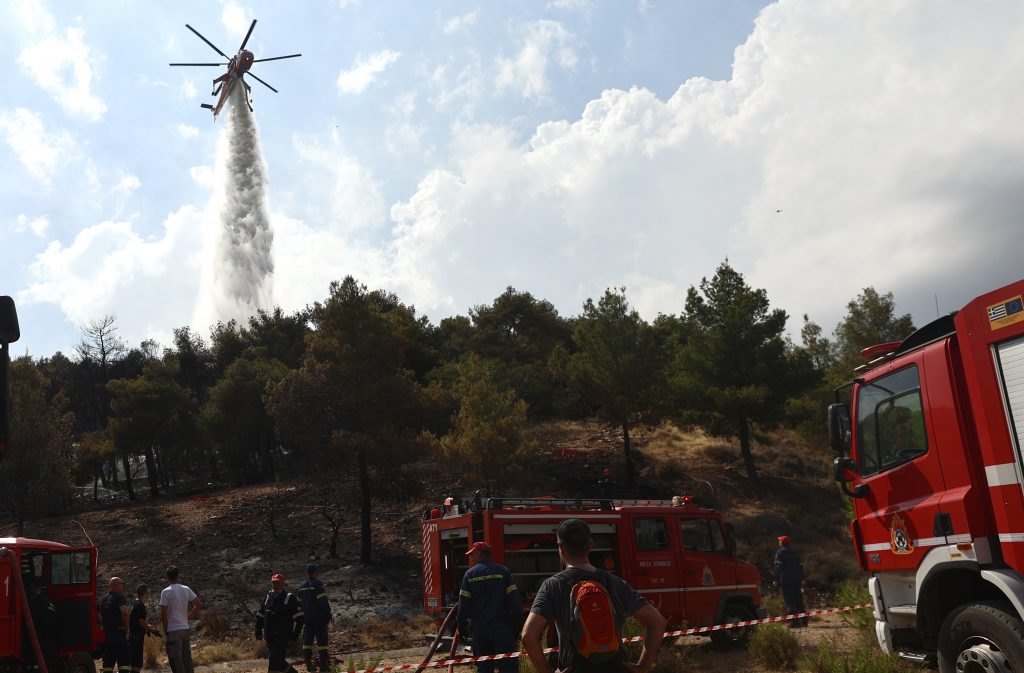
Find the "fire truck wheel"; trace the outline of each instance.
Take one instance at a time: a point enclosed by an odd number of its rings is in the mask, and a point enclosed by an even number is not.
[[[77,652],[71,657],[68,669],[68,673],[96,673],[95,662],[92,656],[86,652]]]
[[[967,604],[953,611],[944,622],[939,635],[938,648],[939,673],[959,673],[1024,671],[1024,625],[1016,615],[1010,603],[1003,601],[985,601]]]
[[[724,649],[738,649],[746,646],[752,627],[746,626],[712,632],[709,637],[717,647]],[[732,623],[742,621],[756,620],[756,616],[748,607],[737,603],[728,603],[724,609],[720,623]]]

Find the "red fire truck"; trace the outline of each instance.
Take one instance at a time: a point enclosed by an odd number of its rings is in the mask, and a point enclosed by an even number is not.
[[[835,475],[854,502],[853,538],[860,567],[868,574],[878,639],[884,651],[938,664],[941,671],[1024,671],[1024,462],[1024,279],[974,299],[959,312],[935,320],[898,343],[881,344],[861,352],[871,361],[855,371],[847,407],[840,388],[828,414],[831,445],[836,452]]]
[[[45,673],[95,673],[94,657],[98,656],[104,637],[98,623],[96,577],[97,551],[95,547],[73,547],[54,542],[19,537],[15,538],[0,538],[0,583],[3,593],[0,603],[0,668],[4,671],[21,671],[34,649],[38,659],[38,642],[29,613],[24,581],[30,578],[39,586],[43,586],[56,609],[57,629],[56,655],[51,661],[43,662],[38,669]],[[0,299],[0,458],[8,447],[9,371],[9,344],[17,341],[20,335],[14,301],[3,295]],[[26,652],[26,641],[32,644]]]
[[[528,606],[543,580],[561,569],[554,531],[562,520],[576,517],[589,523],[594,541],[590,561],[597,567],[620,575],[639,591],[674,625],[703,626],[752,619],[767,612],[762,604],[759,573],[754,566],[736,557],[731,529],[716,511],[702,507],[689,497],[677,497],[670,501],[628,501],[537,498],[476,498],[474,503],[453,504],[446,514],[421,521],[425,610],[440,620],[457,601],[462,575],[467,570],[466,549],[477,540],[490,543],[494,560],[507,566]],[[711,637],[721,645],[737,645],[746,642],[748,627],[715,632]]]

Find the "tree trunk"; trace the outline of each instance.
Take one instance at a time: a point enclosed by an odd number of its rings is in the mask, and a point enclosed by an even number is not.
[[[104,488],[109,488],[109,481],[103,464],[100,464],[96,470],[96,476],[97,474],[101,483]]]
[[[115,486],[119,483],[118,471],[115,456],[108,457],[108,464],[110,475],[109,479]]]
[[[127,453],[122,455],[122,463],[125,474],[125,479],[127,494],[130,500],[134,501],[136,498],[133,487],[129,456]]]
[[[633,459],[630,440],[629,429],[629,420],[622,420],[622,427],[623,444],[624,452],[625,474],[626,487],[631,491],[634,487],[633,464]]]
[[[153,449],[150,445],[145,452],[145,460],[147,472],[147,479],[150,490],[151,497],[155,498],[159,496],[159,478]]]
[[[338,550],[337,550],[340,534],[340,521],[339,523],[332,525],[332,533],[329,552],[332,559],[338,559]]]
[[[99,479],[94,472],[94,491],[93,496],[94,502],[98,501],[98,487]]]
[[[366,449],[360,449],[357,453],[360,496],[360,511],[361,541],[360,562],[365,563],[371,563],[371,507],[372,501],[370,489],[370,481],[366,453]]]
[[[741,453],[747,474],[750,479],[756,481],[759,479],[752,454],[751,447],[750,429],[748,421],[744,418],[739,421],[739,437]]]

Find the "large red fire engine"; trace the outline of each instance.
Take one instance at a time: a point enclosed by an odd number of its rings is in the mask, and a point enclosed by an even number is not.
[[[853,538],[860,567],[868,574],[880,647],[908,658],[937,662],[941,671],[1024,671],[1024,463],[1024,279],[974,299],[957,313],[937,319],[899,343],[882,344],[861,353],[874,360],[855,370],[849,408],[838,400],[828,409],[831,446],[840,455],[835,461],[836,478],[854,500]]]
[[[446,513],[422,520],[424,608],[440,620],[457,600],[463,573],[467,570],[465,552],[470,544],[481,540],[491,545],[494,560],[507,566],[528,606],[543,580],[561,569],[555,534],[560,521],[576,517],[589,523],[594,541],[590,560],[595,566],[620,575],[652,602],[673,625],[704,626],[752,619],[765,614],[760,592],[760,578],[756,567],[736,557],[731,529],[716,511],[702,507],[688,497],[677,497],[670,501],[628,501],[537,498],[492,498],[461,505],[456,501]],[[721,644],[737,644],[746,641],[747,627],[713,633],[711,637]]]
[[[28,659],[40,660],[38,642],[29,612],[24,580],[31,578],[37,585],[46,587],[48,596],[56,608],[57,630],[56,655],[51,661],[41,663],[38,669],[44,673],[95,673],[94,656],[98,656],[104,637],[98,623],[96,577],[97,551],[95,547],[73,547],[54,542],[19,537],[15,538],[0,538],[0,583],[3,593],[0,603],[0,669],[7,671],[23,670]],[[17,341],[20,335],[14,303],[9,296],[0,298],[0,458],[8,448],[9,370],[8,344]]]

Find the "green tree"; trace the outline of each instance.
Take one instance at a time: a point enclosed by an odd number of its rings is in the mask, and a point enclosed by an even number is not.
[[[523,435],[526,423],[527,403],[519,399],[514,390],[502,388],[496,379],[496,364],[487,362],[474,354],[469,354],[457,366],[458,377],[453,391],[458,400],[458,410],[454,417],[452,431],[441,440],[442,455],[451,463],[458,465],[460,472],[484,485],[489,492],[496,493],[499,486],[515,483],[519,478],[530,448]]]
[[[425,341],[425,322],[416,319],[414,310],[400,303],[393,294],[369,290],[349,276],[341,283],[332,283],[328,299],[311,307],[310,316],[313,328],[302,367],[273,389],[271,410],[283,439],[305,459],[320,478],[337,479],[355,466],[359,499],[361,538],[360,559],[365,563],[371,561],[372,473],[382,468],[395,473],[414,451],[419,430],[424,392],[409,366],[411,356]]]
[[[753,429],[758,426],[774,426],[783,419],[786,400],[808,385],[809,363],[804,353],[794,361],[784,335],[787,317],[783,310],[770,308],[766,292],[762,289],[752,290],[740,275],[725,261],[718,268],[712,279],[703,278],[698,289],[693,287],[688,290],[685,306],[685,318],[691,328],[691,337],[680,358],[679,381],[689,402],[689,414],[711,435],[738,438],[745,469],[750,479],[758,479],[751,447]]]
[[[108,425],[108,433],[115,446],[126,457],[144,455],[150,493],[154,497],[159,495],[158,455],[165,459],[161,463],[169,462],[171,456],[187,456],[187,447],[194,436],[195,406],[189,391],[176,382],[177,371],[160,360],[152,359],[144,368],[140,376],[130,379],[115,379],[107,383],[114,415]],[[126,478],[130,484],[131,473],[127,472]],[[131,461],[126,459],[126,472]]]
[[[628,304],[624,288],[607,290],[596,304],[591,298],[585,302],[582,316],[576,321],[573,336],[578,351],[568,356],[554,355],[555,361],[562,357],[570,385],[595,405],[601,417],[621,428],[627,488],[633,488],[634,471],[630,429],[643,416],[653,417],[657,411],[655,392],[662,386],[663,369],[655,332]]]
[[[116,450],[112,442],[101,432],[88,432],[81,437],[75,447],[75,479],[77,484],[86,483],[90,478],[93,482],[93,497],[94,501],[98,499],[98,488],[102,473],[103,466],[111,456],[115,455]]]
[[[559,316],[557,311],[549,301],[538,299],[528,292],[509,287],[491,305],[477,305],[469,312],[473,325],[472,350],[482,358],[500,363],[501,367],[494,372],[497,384],[514,389],[528,405],[531,415],[551,416],[560,400],[564,397],[564,388],[548,367],[549,356],[556,347],[570,345],[571,332],[568,322]]]
[[[290,371],[283,363],[275,359],[240,357],[230,364],[222,377],[211,389],[208,402],[202,411],[202,425],[213,441],[222,464],[232,481],[251,483],[271,477],[275,474],[274,452],[277,446],[274,423],[266,408],[264,399],[270,387],[284,379]]]
[[[48,380],[28,357],[14,359],[11,365],[11,407],[9,447],[0,466],[0,501],[17,519],[17,536],[24,536],[26,518],[30,513],[43,514],[52,513],[69,501],[71,486],[69,457],[72,452],[72,415],[47,399]]]
[[[890,342],[901,341],[915,330],[911,315],[896,316],[893,293],[880,294],[872,287],[867,287],[854,299],[848,303],[846,316],[839,322],[834,332],[835,366],[841,378],[848,378],[855,367],[864,363],[859,351],[869,346]]]

